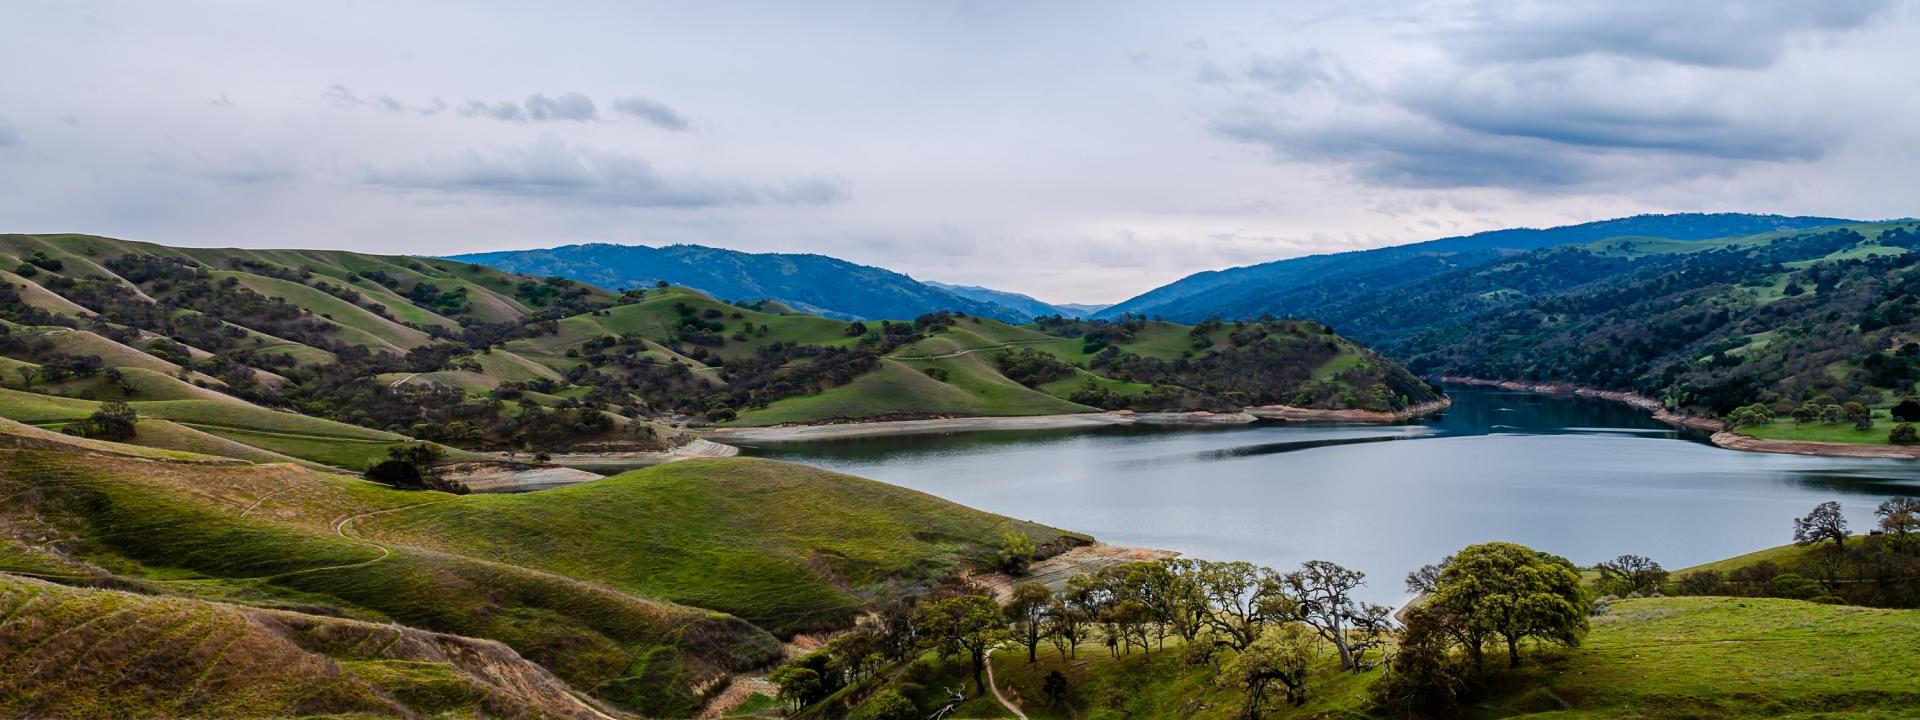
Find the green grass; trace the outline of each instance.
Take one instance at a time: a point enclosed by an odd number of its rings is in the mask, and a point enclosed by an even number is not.
[[[177,373],[181,368],[177,365],[89,331],[57,327],[38,327],[25,329],[27,335],[51,342],[56,352],[78,355],[91,355],[100,357],[106,367],[137,367],[168,374]]]
[[[227,396],[210,393],[212,397],[164,400],[136,400],[128,403],[143,418],[167,420],[199,432],[252,447],[265,452],[347,469],[365,469],[371,460],[381,459],[390,447],[412,441],[404,436],[309,416],[267,409]],[[36,425],[53,426],[86,418],[98,408],[101,402],[0,389],[0,417]],[[155,447],[185,448],[178,433],[155,438]],[[145,439],[137,434],[132,443],[146,444]],[[181,393],[188,392],[175,386],[167,386]],[[192,392],[209,392],[187,386]]]
[[[1610,614],[1593,619],[1593,631],[1578,650],[1537,654],[1527,673],[1533,689],[1486,704],[1481,715],[1565,718],[1890,718],[1920,716],[1920,694],[1911,681],[1920,671],[1920,611],[1871,609],[1774,599],[1688,597],[1629,600],[1616,603]]]
[[[1765,439],[1862,444],[1888,444],[1888,436],[1893,422],[1885,409],[1875,409],[1873,413],[1874,425],[1866,430],[1856,429],[1852,422],[1831,423],[1819,422],[1797,423],[1789,418],[1765,425],[1745,426],[1738,428],[1739,433]]]
[[[1774,599],[1678,597],[1625,600],[1614,603],[1608,614],[1591,619],[1592,629],[1579,648],[1531,650],[1517,673],[1496,667],[1491,695],[1461,716],[1476,718],[1637,718],[1645,720],[1696,718],[1895,718],[1920,716],[1920,692],[1910,680],[1920,672],[1920,611],[1871,609]],[[1077,720],[1116,710],[1131,717],[1237,718],[1242,699],[1238,689],[1218,687],[1210,667],[1186,665],[1174,642],[1164,651],[1111,658],[1098,643],[1082,644],[1077,659],[1063,662],[1045,645],[1039,663],[1027,664],[1023,648],[1004,648],[995,654],[995,671],[1002,689],[1018,695],[1023,709],[1035,720]],[[1329,663],[1315,674],[1306,707],[1273,709],[1270,718],[1370,717],[1371,684],[1380,672],[1340,673]],[[1047,703],[1040,687],[1046,673],[1057,670],[1068,676],[1070,693],[1062,704]],[[957,685],[965,676],[964,668],[952,667],[933,675],[934,684]]]
[[[390,716],[409,712],[478,710],[479,694],[509,688],[489,687],[445,662],[413,661],[406,674],[374,671],[399,660],[348,660],[370,654],[399,636],[383,626],[339,620],[295,617],[188,600],[145,597],[115,592],[69,588],[0,574],[0,616],[7,617],[7,641],[0,648],[0,714],[17,717],[101,718],[219,716],[288,716],[327,712]],[[357,653],[350,647],[327,647],[295,632],[276,630],[286,622],[311,623],[312,629],[367,642]],[[533,676],[532,668],[521,664],[520,675]]]
[[[1187,665],[1178,638],[1171,638],[1165,649],[1112,657],[1099,642],[1082,643],[1076,656],[1063,661],[1052,647],[1043,644],[1038,662],[1029,665],[1022,647],[1005,647],[994,654],[995,677],[1003,691],[1019,695],[1022,708],[1032,720],[1077,720],[1100,717],[1115,711],[1126,717],[1177,717],[1225,720],[1240,717],[1243,694],[1238,688],[1218,686],[1213,667]],[[1338,672],[1336,659],[1327,656],[1315,672],[1306,706],[1290,708],[1281,699],[1263,717],[1276,719],[1357,716],[1368,704],[1370,685],[1380,674],[1379,670],[1358,674]],[[1042,689],[1045,676],[1056,670],[1068,677],[1069,695],[1059,704],[1048,703]]]
[[[8,511],[32,514],[31,525],[61,527],[68,552],[124,577],[175,594],[252,598],[275,605],[277,598],[293,598],[317,610],[502,641],[575,685],[611,702],[651,715],[684,714],[693,706],[692,687],[727,669],[744,669],[770,660],[777,648],[771,637],[739,620],[547,573],[445,552],[392,545],[385,553],[378,545],[336,533],[333,524],[345,517],[436,502],[464,501],[460,496],[394,491],[369,483],[288,466],[208,466],[162,465],[49,452],[0,453],[0,490],[13,497],[34,493],[37,503]]]
[[[243,272],[213,271],[216,277],[235,277],[244,286],[268,297],[281,298],[318,316],[324,316],[351,332],[342,332],[343,338],[360,345],[370,338],[377,343],[407,349],[427,344],[432,340],[427,334],[381,317],[369,310],[314,288],[295,282]]]
[[[472,354],[469,358],[480,364],[483,372],[504,382],[519,382],[545,379],[558,381],[562,379],[559,373],[548,367],[503,349],[497,348],[489,352]]]
[[[371,536],[589,579],[648,596],[728,612],[782,633],[834,626],[849,618],[865,597],[893,584],[928,579],[989,551],[1006,531],[1023,531],[1044,542],[1059,536],[1059,531],[965,508],[924,494],[860,478],[767,460],[728,459],[679,462],[624,474],[601,481],[532,494],[467,496],[453,502],[371,519],[360,528]]]
[[[935,415],[978,416],[1036,415],[1097,411],[1022,387],[994,374],[991,378],[981,371],[973,355],[941,361],[908,361],[882,360],[880,369],[859,376],[850,383],[816,394],[779,399],[765,408],[744,411],[732,425],[759,426],[832,420]],[[932,362],[951,369],[949,382],[937,381],[919,370]]]
[[[1071,376],[1043,384],[1037,389],[1061,399],[1069,399],[1090,381],[1097,387],[1108,389],[1122,396],[1131,396],[1150,390],[1152,385],[1117,380],[1096,374],[1083,369],[1076,369],[1075,373]]]
[[[509,350],[553,357],[591,338],[633,333],[649,341],[666,341],[678,335],[676,324],[681,317],[675,309],[676,303],[684,304],[702,316],[709,310],[719,311],[721,317],[709,319],[727,326],[721,334],[730,338],[713,352],[727,358],[751,356],[759,347],[775,342],[784,342],[829,346],[843,346],[855,343],[859,338],[846,336],[847,322],[811,316],[769,314],[733,306],[689,289],[675,287],[664,290],[649,291],[647,298],[640,302],[611,308],[598,315],[580,315],[561,320],[559,333],[518,340],[508,344]],[[729,337],[748,323],[769,328],[765,335],[755,333],[742,342]]]

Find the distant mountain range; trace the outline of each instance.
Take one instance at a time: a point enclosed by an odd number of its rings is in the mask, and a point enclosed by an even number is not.
[[[1085,318],[1109,306],[1102,304],[1050,304],[1027,295],[977,286],[954,285],[926,280],[925,284],[951,292],[960,296],[1005,307],[1032,317],[1041,317],[1058,315],[1070,318]]]
[[[584,244],[545,249],[464,254],[448,258],[523,274],[564,277],[606,288],[648,287],[659,281],[695,288],[719,298],[747,301],[770,299],[806,313],[847,320],[909,319],[944,309],[1021,324],[1043,315],[1062,314],[1078,317],[1085,313],[1052,306],[1029,297],[987,289],[922,282],[894,271],[815,254],[752,253],[695,245],[678,244],[658,248],[638,245]]]
[[[1099,311],[1095,317],[1110,318],[1131,312],[1193,323],[1207,318],[1248,319],[1264,315],[1320,318],[1322,309],[1454,270],[1488,265],[1514,253],[1621,237],[1646,237],[1693,240],[1750,235],[1779,230],[1796,230],[1855,222],[1840,218],[1729,213],[1702,213],[1636,216],[1546,229],[1506,229],[1369,250],[1295,258],[1222,270],[1200,272]]]

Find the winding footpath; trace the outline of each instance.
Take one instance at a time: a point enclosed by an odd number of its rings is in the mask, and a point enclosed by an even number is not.
[[[986,657],[986,669],[988,685],[998,702],[1020,720],[1029,720],[1022,710],[1004,695],[998,685],[994,675],[991,650]]]

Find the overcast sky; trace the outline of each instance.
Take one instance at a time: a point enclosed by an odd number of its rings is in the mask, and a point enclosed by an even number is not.
[[[819,252],[946,282],[989,285],[1059,302],[1114,302],[1199,270],[1516,226],[1550,226],[1643,212],[1744,211],[1882,218],[1920,213],[1920,8],[1891,0],[1571,2],[899,3],[108,2],[5,0],[0,18],[0,232],[76,231],[179,245],[305,247],[432,255],[589,242],[713,245],[751,251]]]

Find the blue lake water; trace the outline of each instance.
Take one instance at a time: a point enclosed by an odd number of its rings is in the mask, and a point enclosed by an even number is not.
[[[1405,573],[1471,543],[1506,539],[1557,553],[1584,565],[1626,553],[1647,555],[1674,569],[1790,542],[1792,520],[1823,500],[1841,500],[1857,531],[1873,524],[1872,509],[1886,496],[1920,493],[1920,462],[1809,457],[1729,451],[1707,444],[1699,434],[1674,430],[1622,404],[1571,397],[1453,388],[1454,407],[1442,416],[1395,426],[1318,423],[1266,423],[1228,428],[1125,427],[1043,433],[980,433],[768,445],[747,448],[748,454],[805,463],[897,484],[985,510],[1087,533],[1109,543],[1158,547],[1207,558],[1251,561],[1284,570],[1310,559],[1332,560],[1369,574],[1368,599],[1389,603],[1402,598]]]

